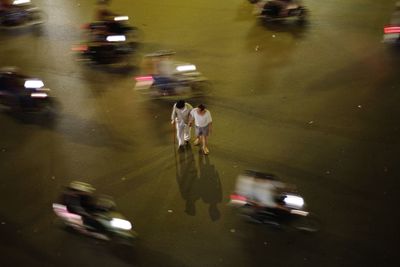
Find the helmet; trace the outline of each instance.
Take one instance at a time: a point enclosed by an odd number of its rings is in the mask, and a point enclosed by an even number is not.
[[[78,181],[74,181],[70,183],[69,188],[70,188],[74,190],[80,191],[88,193],[93,193],[94,190],[95,192],[95,188],[91,185],[87,183]]]

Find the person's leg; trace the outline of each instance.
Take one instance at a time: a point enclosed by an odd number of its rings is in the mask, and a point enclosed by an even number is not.
[[[199,134],[200,136],[200,131],[199,127],[195,126],[195,132],[196,138],[194,142],[194,145],[199,145],[200,143],[200,138]]]
[[[207,126],[203,128],[202,135],[203,140],[202,141],[203,147],[202,145],[203,149],[204,154],[209,154],[209,151],[207,146],[208,142],[209,128],[209,126]]]
[[[186,141],[190,141],[191,135],[191,131],[190,133],[191,128],[186,124],[184,126],[184,140]]]
[[[176,122],[176,127],[178,143],[178,146],[180,146],[184,145],[184,124]]]
[[[205,135],[203,135],[202,138],[203,150],[204,154],[208,154],[209,152],[207,145],[208,137]]]

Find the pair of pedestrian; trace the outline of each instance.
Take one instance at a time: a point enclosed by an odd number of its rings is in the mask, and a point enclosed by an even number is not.
[[[188,103],[183,100],[178,100],[174,105],[172,110],[171,119],[171,124],[175,124],[176,128],[176,134],[179,148],[190,142],[191,134],[191,127],[194,123],[195,128],[195,132],[196,138],[193,145],[201,145],[204,154],[209,154],[209,150],[207,146],[208,142],[208,138],[211,133],[212,129],[212,119],[210,111],[206,109],[205,105],[201,104],[194,108]]]

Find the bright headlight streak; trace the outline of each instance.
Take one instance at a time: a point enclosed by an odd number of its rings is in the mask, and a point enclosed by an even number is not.
[[[121,219],[115,218],[114,217],[111,221],[111,226],[113,226],[113,227],[122,229],[126,230],[130,230],[132,227],[131,223],[129,221]]]
[[[303,207],[302,206],[304,205],[304,201],[302,197],[291,195],[287,195],[284,200],[285,204],[289,206]]]
[[[291,210],[290,213],[295,214],[302,216],[306,216],[310,213],[309,212],[298,210]]]
[[[107,39],[105,39],[109,42],[119,42],[126,41],[126,37],[123,35],[110,35],[112,36],[107,36]]]
[[[43,81],[39,80],[26,80],[24,84],[25,89],[26,88],[31,88],[29,89],[36,88],[40,88],[44,86],[44,85]]]
[[[125,21],[129,20],[129,17],[127,16],[116,16],[118,17],[114,17],[114,21]]]
[[[15,0],[14,2],[13,0],[13,5],[15,5],[26,4],[32,2],[29,0]]]
[[[196,66],[194,65],[180,65],[182,66],[177,66],[176,70],[181,72],[188,71],[192,71],[196,70]]]
[[[43,93],[35,92],[36,93],[31,93],[31,97],[34,98],[44,98],[48,97],[47,93]]]

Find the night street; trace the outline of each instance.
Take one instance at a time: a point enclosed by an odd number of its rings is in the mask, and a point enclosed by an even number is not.
[[[389,22],[396,0],[303,0],[310,13],[308,23],[302,25],[293,20],[276,23],[263,23],[252,14],[254,7],[246,0],[200,0],[178,1],[112,0],[111,10],[130,17],[130,23],[140,29],[142,43],[135,59],[138,63],[144,54],[159,50],[174,50],[176,59],[194,64],[212,83],[206,96],[186,99],[194,106],[204,103],[213,116],[213,128],[209,145],[210,155],[203,155],[197,146],[191,145],[179,152],[170,119],[174,98],[154,99],[135,88],[135,77],[143,73],[140,63],[128,70],[112,70],[79,62],[70,48],[84,41],[81,26],[94,18],[95,0],[31,0],[48,15],[41,30],[0,31],[0,67],[17,65],[25,74],[42,79],[57,101],[56,116],[48,117],[33,113],[14,113],[0,107],[0,266],[113,266],[138,266],[239,267],[266,266],[273,267],[400,266],[398,255],[399,217],[398,211],[400,134],[400,48],[382,43],[383,26]],[[237,176],[248,168],[276,174],[283,181],[294,185],[321,222],[320,232],[308,233],[246,222],[228,204]],[[51,208],[66,184],[74,180],[88,182],[96,188],[96,193],[113,196],[120,212],[132,222],[139,237],[132,248],[124,248],[64,229]]]

